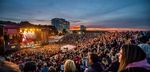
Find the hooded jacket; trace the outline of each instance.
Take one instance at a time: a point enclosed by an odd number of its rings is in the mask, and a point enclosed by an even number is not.
[[[147,59],[146,59],[139,61],[128,64],[125,69],[120,72],[150,72],[150,65],[147,61]]]

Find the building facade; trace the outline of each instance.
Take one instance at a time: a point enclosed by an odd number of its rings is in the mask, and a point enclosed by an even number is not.
[[[70,23],[71,22],[64,20],[66,19],[60,18],[53,18],[51,21],[52,26],[55,26],[59,33],[62,33],[64,29],[67,31],[69,31]]]

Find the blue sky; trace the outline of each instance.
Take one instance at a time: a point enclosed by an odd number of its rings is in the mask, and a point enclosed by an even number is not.
[[[24,21],[30,21],[31,23],[40,24],[50,24],[50,21],[51,19],[56,17],[63,18],[71,22],[71,25],[75,26],[78,25],[84,25],[88,27],[116,27],[135,28],[150,28],[150,0],[0,0],[0,20],[9,20],[17,22]]]

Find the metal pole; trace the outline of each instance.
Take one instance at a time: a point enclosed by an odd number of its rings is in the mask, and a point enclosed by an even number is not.
[[[5,30],[3,25],[2,29],[3,27],[3,43],[4,41],[3,46],[4,46],[3,49],[4,50],[3,53],[5,53],[6,43],[5,45],[6,41],[5,43],[4,33],[4,29]]]

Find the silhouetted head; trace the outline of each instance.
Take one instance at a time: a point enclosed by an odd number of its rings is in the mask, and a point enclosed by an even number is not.
[[[98,62],[99,60],[98,56],[97,55],[97,54],[90,53],[89,55],[88,53],[88,58],[89,64],[93,64]]]
[[[35,72],[36,70],[36,63],[31,61],[32,62],[27,62],[24,67],[24,72]]]

